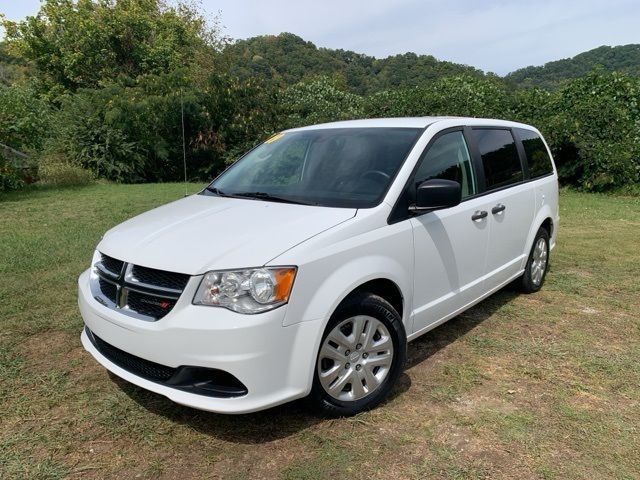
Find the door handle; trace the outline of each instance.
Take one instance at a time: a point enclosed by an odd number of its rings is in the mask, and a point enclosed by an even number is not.
[[[506,206],[502,204],[499,203],[491,209],[493,215],[498,214],[502,212],[506,209]]]
[[[474,221],[477,221],[486,218],[488,215],[487,211],[481,210],[483,211],[478,210],[472,215],[471,219]]]

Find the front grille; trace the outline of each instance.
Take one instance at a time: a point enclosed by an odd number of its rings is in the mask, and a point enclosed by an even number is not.
[[[103,268],[115,276],[119,276],[121,274],[124,262],[103,254],[101,254],[101,258],[100,262]]]
[[[98,280],[99,284],[100,290],[105,297],[115,304],[117,301],[117,286],[113,283],[106,280],[100,277]]]
[[[91,284],[91,289],[95,298],[107,307],[117,310],[124,314],[145,320],[154,321],[161,319],[173,309],[189,280],[190,276],[185,274],[170,272],[134,265],[100,253],[101,257],[94,267]]]
[[[170,272],[134,265],[131,272],[133,281],[176,290],[183,290],[185,287],[189,279],[189,275]]]

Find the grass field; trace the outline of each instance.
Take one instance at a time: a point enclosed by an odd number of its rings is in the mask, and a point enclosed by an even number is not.
[[[82,350],[79,339],[82,323],[76,304],[76,278],[88,265],[94,247],[105,230],[132,215],[181,196],[182,185],[97,185],[78,189],[34,190],[0,197],[0,478],[144,478],[313,479],[530,478],[563,479],[640,478],[640,198],[609,197],[566,192],[561,195],[561,230],[545,287],[538,294],[523,296],[506,289],[409,345],[409,365],[391,399],[376,410],[349,419],[325,420],[310,415],[301,401],[248,416],[224,416],[187,409],[112,377]]]

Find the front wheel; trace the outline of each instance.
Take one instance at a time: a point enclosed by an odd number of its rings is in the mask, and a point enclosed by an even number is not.
[[[364,293],[347,300],[333,315],[324,332],[317,359],[313,385],[310,397],[314,404],[325,413],[335,416],[349,416],[374,407],[386,397],[402,371],[406,358],[406,337],[400,316],[392,306],[382,298],[374,294]]]
[[[519,281],[519,285],[520,290],[526,293],[533,293],[539,291],[542,286],[548,270],[549,260],[549,234],[545,228],[541,227],[538,231],[534,240],[532,248],[523,274]]]

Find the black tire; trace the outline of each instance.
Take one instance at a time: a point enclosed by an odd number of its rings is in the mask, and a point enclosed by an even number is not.
[[[321,348],[330,332],[340,323],[357,315],[364,315],[372,317],[385,326],[393,343],[393,356],[388,372],[377,388],[359,400],[345,401],[334,398],[326,392],[319,379],[318,368],[320,357],[319,350],[314,367],[314,378],[312,390],[308,398],[315,409],[319,410],[322,414],[334,417],[342,417],[351,416],[374,407],[380,403],[390,392],[404,368],[407,352],[407,344],[406,335],[400,314],[382,297],[367,292],[363,292],[348,299],[336,310],[327,325],[321,341]]]
[[[534,293],[540,290],[544,282],[549,266],[550,249],[549,246],[549,233],[544,227],[540,227],[534,239],[532,247],[526,264],[524,273],[516,282],[518,289],[524,293]],[[546,251],[547,253],[542,276],[538,283],[535,282],[532,276],[532,265],[534,261],[534,251],[540,239],[543,239],[546,245]]]

